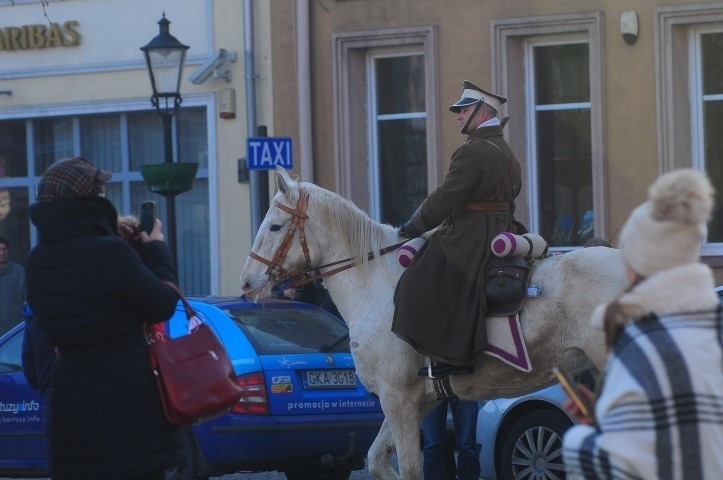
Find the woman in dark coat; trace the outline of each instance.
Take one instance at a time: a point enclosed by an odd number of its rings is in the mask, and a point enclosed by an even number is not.
[[[484,319],[486,309],[482,286],[484,268],[491,254],[491,240],[500,232],[525,233],[524,227],[514,220],[515,200],[521,189],[520,167],[502,135],[502,125],[496,115],[505,98],[487,92],[465,80],[461,99],[449,108],[457,117],[462,133],[468,134],[467,141],[453,153],[448,173],[440,186],[428,196],[400,231],[400,235],[411,238],[441,225],[404,273],[397,287],[393,331],[423,354],[441,363],[432,373],[436,375],[472,373],[469,366],[488,344]],[[451,364],[464,368],[450,368]]]
[[[27,264],[28,302],[37,317],[38,324],[56,350],[57,357],[51,373],[47,427],[49,458],[54,480],[164,479],[164,471],[183,464],[182,444],[176,430],[165,419],[154,378],[150,370],[148,346],[144,337],[143,324],[163,322],[173,314],[178,297],[162,280],[176,282],[173,265],[158,222],[150,235],[143,233],[136,250],[117,234],[117,213],[112,203],[103,196],[105,185],[111,173],[97,170],[84,158],[61,160],[47,169],[38,186],[37,202],[30,207],[30,216],[39,233],[39,243],[30,253]]]

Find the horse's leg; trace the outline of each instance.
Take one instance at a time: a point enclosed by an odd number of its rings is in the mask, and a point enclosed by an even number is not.
[[[422,476],[420,446],[420,436],[419,432],[421,419],[420,405],[421,399],[408,390],[400,389],[398,385],[395,391],[390,391],[388,395],[379,395],[385,415],[385,421],[390,427],[396,449],[400,475],[402,480],[420,480]]]
[[[394,441],[386,417],[377,436],[370,448],[368,454],[368,468],[370,473],[376,478],[380,480],[397,480],[399,477],[396,471],[392,468],[391,461],[392,455],[394,451]]]

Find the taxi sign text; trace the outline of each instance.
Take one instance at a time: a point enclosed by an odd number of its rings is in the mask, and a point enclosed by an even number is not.
[[[292,145],[290,137],[253,137],[247,139],[247,148],[248,168],[257,170],[272,169],[279,165],[287,169],[293,168],[292,155]]]

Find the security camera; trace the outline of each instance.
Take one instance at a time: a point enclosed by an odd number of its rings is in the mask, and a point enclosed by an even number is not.
[[[200,85],[213,75],[216,78],[225,78],[227,82],[231,80],[231,73],[229,68],[220,73],[220,69],[227,65],[227,62],[236,62],[236,52],[229,52],[225,49],[221,48],[215,55],[210,58],[201,66],[194,71],[188,78],[190,82],[196,85]]]

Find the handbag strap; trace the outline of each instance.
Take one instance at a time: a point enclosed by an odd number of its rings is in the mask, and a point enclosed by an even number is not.
[[[162,282],[171,288],[177,294],[179,298],[182,302],[184,306],[185,312],[186,310],[187,319],[191,319],[192,317],[196,316],[196,312],[181,292],[177,285],[170,281],[164,280]]]
[[[197,328],[199,323],[203,323],[196,317],[196,312],[176,285],[172,281],[163,280],[162,282],[171,288],[176,293],[178,297],[183,303],[189,325],[189,333]],[[149,344],[152,344],[158,342],[165,342],[168,338],[162,325],[163,324],[148,324],[146,323],[144,328],[146,333],[146,337]]]

